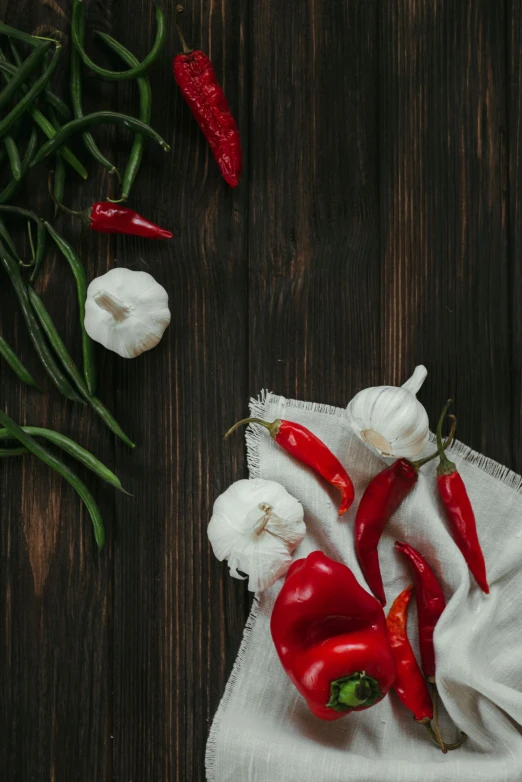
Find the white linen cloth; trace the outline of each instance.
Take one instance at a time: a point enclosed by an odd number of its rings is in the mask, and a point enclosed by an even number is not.
[[[443,585],[448,605],[436,628],[437,683],[443,704],[455,724],[469,736],[465,746],[444,756],[393,693],[369,710],[329,723],[315,718],[284,673],[273,646],[269,628],[270,613],[282,581],[255,599],[235,665],[210,731],[206,758],[208,782],[456,782],[522,782],[522,481],[519,476],[456,442],[448,453],[461,471],[475,510],[480,540],[485,554],[491,595],[485,596],[476,585],[446,526],[435,483],[437,459],[422,468],[417,486],[388,524],[378,547],[387,600],[386,612],[397,594],[411,581],[405,562],[392,545],[396,539],[408,541],[426,556]],[[303,557],[316,548],[349,565],[362,585],[366,585],[356,560],[353,543],[353,523],[358,501],[369,480],[386,465],[351,432],[342,409],[303,403],[268,394],[251,403],[251,415],[271,421],[279,417],[295,421],[311,429],[340,458],[354,481],[357,499],[347,515],[337,518],[338,493],[276,444],[261,427],[249,427],[246,434],[250,476],[280,481],[304,506],[308,534],[294,556]],[[410,603],[409,636],[418,654],[415,600]],[[443,733],[449,742],[457,739],[457,729],[442,720]]]

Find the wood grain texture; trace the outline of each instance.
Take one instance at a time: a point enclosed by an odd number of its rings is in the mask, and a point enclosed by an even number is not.
[[[108,543],[101,556],[95,553],[89,521],[74,491],[34,460],[0,461],[0,776],[19,781],[182,782],[204,780],[204,752],[208,729],[236,655],[249,605],[247,590],[213,558],[205,534],[215,496],[246,472],[242,437],[223,442],[222,433],[247,411],[248,396],[266,388],[288,396],[343,406],[359,388],[383,382],[402,383],[420,361],[431,373],[421,396],[433,419],[449,394],[455,397],[460,439],[509,466],[521,470],[521,322],[517,302],[521,292],[520,162],[521,0],[454,3],[449,0],[331,0],[327,3],[229,0],[187,3],[183,23],[188,42],[209,52],[243,135],[244,170],[240,187],[232,192],[221,179],[212,156],[171,76],[171,58],[179,49],[174,26],[175,1],[164,1],[168,33],[166,51],[152,70],[153,126],[173,144],[170,155],[150,144],[132,196],[132,208],[175,232],[171,242],[97,236],[63,216],[57,226],[79,251],[91,278],[119,265],[150,272],[169,292],[173,320],[158,348],[131,362],[99,349],[100,394],[138,446],[133,453],[116,441],[90,411],[63,401],[47,382],[45,397],[21,387],[5,364],[0,364],[1,407],[21,422],[56,428],[79,441],[115,470],[134,498],[121,497],[78,468],[99,502],[108,528]],[[147,0],[90,0],[89,29],[105,29],[142,58],[154,38],[154,10]],[[37,287],[74,356],[80,358],[75,287],[63,258],[51,249]],[[0,275],[0,329],[41,381],[45,382],[5,278]],[[38,0],[0,0],[0,18],[29,32],[43,23],[67,29],[66,19]],[[105,83],[86,77],[86,107],[138,113],[135,83]],[[68,173],[66,200],[76,210],[116,190],[115,180],[91,163],[77,141],[73,145],[92,172],[86,184]],[[114,127],[94,131],[105,152],[123,168],[133,137]],[[36,173],[16,199],[50,215],[46,185]],[[102,63],[119,66],[89,35],[88,47]],[[27,250],[21,224],[16,237]],[[59,0],[68,16],[71,3]]]

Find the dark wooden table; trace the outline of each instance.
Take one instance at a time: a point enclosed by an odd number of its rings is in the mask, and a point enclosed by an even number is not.
[[[57,225],[80,251],[91,278],[117,265],[150,271],[168,290],[173,321],[158,349],[130,362],[99,349],[100,395],[140,446],[130,454],[88,410],[66,402],[47,384],[44,397],[22,387],[4,363],[0,367],[1,407],[22,423],[51,427],[73,437],[113,467],[134,498],[121,497],[79,469],[98,500],[109,528],[106,549],[97,556],[88,517],[70,487],[33,458],[0,463],[0,777],[18,782],[189,782],[203,780],[205,739],[238,648],[250,600],[243,583],[232,580],[210,552],[205,531],[215,497],[246,471],[242,438],[223,444],[222,432],[247,411],[248,398],[265,388],[293,397],[344,406],[356,391],[369,385],[404,382],[418,362],[426,364],[430,374],[420,396],[433,419],[449,394],[455,398],[461,440],[515,470],[522,470],[521,414],[522,280],[521,276],[521,0],[386,0],[230,0],[187,3],[184,25],[188,40],[210,53],[242,132],[245,172],[238,190],[228,189],[171,77],[171,58],[179,50],[174,26],[175,2],[164,2],[169,28],[166,51],[152,71],[154,127],[173,143],[169,155],[150,144],[131,201],[133,208],[175,231],[174,240],[160,243],[95,235],[63,216]],[[154,10],[149,0],[90,0],[89,27],[108,30],[142,58],[154,37]],[[50,251],[37,288],[77,359],[79,338],[74,284],[62,258]],[[45,23],[68,32],[68,22],[52,9],[53,0],[0,0],[0,18],[28,32]],[[44,383],[9,288],[0,277],[0,329]],[[88,105],[137,114],[134,83],[107,84],[88,79]],[[94,166],[87,184],[70,174],[65,199],[76,209],[115,191],[114,181]],[[16,200],[50,215],[43,168]],[[123,168],[131,139],[127,134],[113,128],[95,134]]]

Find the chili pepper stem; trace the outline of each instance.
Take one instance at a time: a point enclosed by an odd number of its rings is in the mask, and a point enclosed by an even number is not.
[[[449,407],[453,404],[453,400],[449,399],[444,407],[439,420],[436,431],[438,454],[440,458],[440,463],[438,469],[439,476],[453,473],[456,469],[454,464],[448,459],[444,452],[442,441],[442,436],[441,432],[443,423],[448,411]],[[453,415],[454,422],[457,421]]]
[[[437,738],[437,742],[445,755],[448,751],[458,749],[463,744],[467,737],[465,733],[461,732],[460,738],[454,743],[446,743],[442,738],[440,731],[438,719],[439,709],[439,700],[438,691],[436,685],[433,683],[430,688],[432,692],[433,708],[433,732]],[[434,679],[434,677],[430,677],[430,679]]]
[[[224,439],[228,439],[232,432],[242,425],[257,424],[266,428],[270,433],[271,438],[275,439],[279,431],[281,422],[278,418],[272,422],[267,422],[261,419],[255,418],[247,418],[241,420],[235,424],[228,430],[224,436]]]
[[[176,7],[176,22],[175,22],[178,35],[182,44],[184,54],[189,54],[193,52],[193,49],[189,48],[180,25],[179,19],[179,15],[184,12],[184,8],[180,3]]]
[[[452,420],[452,424],[449,436],[446,439],[443,445],[441,441],[441,446],[444,451],[449,447],[453,441],[455,434],[456,429],[457,421],[455,416],[451,416]],[[415,469],[419,471],[420,467],[436,458],[439,454],[438,447],[436,452],[420,460],[414,461],[416,462],[411,462]]]

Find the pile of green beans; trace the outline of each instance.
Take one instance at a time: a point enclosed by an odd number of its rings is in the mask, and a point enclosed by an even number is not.
[[[86,11],[83,0],[73,0],[70,35],[69,90],[71,108],[53,89],[53,80],[58,64],[65,56],[59,40],[30,35],[0,22],[0,47],[7,43],[8,47],[0,48],[0,162],[5,161],[12,177],[0,187],[0,272],[9,282],[37,356],[50,380],[66,399],[90,406],[109,429],[129,447],[134,448],[134,444],[96,394],[96,372],[94,346],[84,327],[85,305],[88,283],[86,270],[76,252],[51,223],[29,209],[13,204],[12,199],[32,168],[52,155],[54,174],[52,184],[55,203],[64,201],[67,172],[71,169],[86,180],[89,171],[65,143],[75,134],[81,134],[83,144],[93,159],[119,178],[122,190],[115,202],[127,201],[138,175],[147,139],[152,139],[168,152],[170,145],[150,126],[152,94],[147,71],[163,51],[166,38],[166,23],[162,10],[156,5],[156,36],[151,49],[142,61],[113,37],[99,31],[98,37],[126,65],[126,70],[113,71],[96,65],[85,49]],[[0,459],[33,453],[72,485],[83,501],[90,515],[97,545],[102,548],[105,538],[104,523],[91,492],[72,470],[37,440],[42,438],[74,458],[119,491],[124,491],[117,476],[88,451],[72,440],[55,431],[34,426],[20,426],[0,408]],[[82,345],[82,367],[76,365],[40,297],[33,286],[45,260],[49,237],[65,260],[75,280]],[[139,118],[111,111],[84,113],[82,81],[85,68],[105,81],[135,80],[139,95]],[[134,138],[122,180],[115,165],[99,148],[91,132],[93,126],[113,124],[133,132]],[[0,334],[0,359],[6,362],[22,383],[41,392],[39,384],[5,339]],[[10,222],[21,219],[27,221],[32,258],[26,259],[18,252],[10,231]]]

